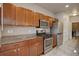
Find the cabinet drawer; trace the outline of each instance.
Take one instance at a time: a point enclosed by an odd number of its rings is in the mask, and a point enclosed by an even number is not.
[[[16,43],[13,43],[9,44],[2,44],[1,47],[1,51],[3,51],[12,49],[16,48]]]
[[[15,49],[10,49],[12,50],[8,50],[6,51],[0,52],[0,56],[17,56],[17,50]]]
[[[19,42],[15,43],[17,44],[17,47],[28,46],[28,40],[26,40],[24,41]]]

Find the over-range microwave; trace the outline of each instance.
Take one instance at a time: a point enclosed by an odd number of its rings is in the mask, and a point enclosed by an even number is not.
[[[48,21],[42,20],[40,20],[40,28],[47,28],[48,26]]]

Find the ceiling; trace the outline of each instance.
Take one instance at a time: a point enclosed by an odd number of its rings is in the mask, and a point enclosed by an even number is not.
[[[34,3],[37,5],[48,10],[49,11],[53,12],[54,13],[62,12],[67,11],[71,12],[72,11],[75,9],[79,10],[79,3]],[[65,8],[65,5],[69,5],[69,7],[67,8]]]

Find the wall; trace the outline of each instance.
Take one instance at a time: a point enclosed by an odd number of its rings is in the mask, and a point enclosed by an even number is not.
[[[60,12],[61,13],[57,13],[56,16],[59,20],[60,21],[64,22],[63,23],[63,43],[70,39],[72,39],[72,23],[75,22],[79,22],[79,15],[74,17],[75,16],[70,16],[70,13]],[[78,33],[77,34],[78,36]]]
[[[69,14],[62,12],[58,13],[57,12],[56,16],[59,20],[59,21],[63,22],[63,43],[70,39],[72,39],[71,32],[72,34],[71,29],[71,23],[69,19]]]
[[[17,26],[19,27],[13,26],[8,26],[6,27],[5,25],[3,32],[2,31],[2,36],[6,36],[19,35],[32,34],[36,34],[36,30],[35,27],[23,27]]]
[[[79,15],[75,16],[71,16],[70,18],[70,20],[73,24],[75,22],[79,22]]]
[[[52,17],[54,17],[54,13],[50,12],[47,10],[41,7],[36,5],[33,3],[15,3],[13,4],[17,6],[20,7],[18,6],[30,9],[36,12],[38,12],[42,13],[46,15],[48,15]]]

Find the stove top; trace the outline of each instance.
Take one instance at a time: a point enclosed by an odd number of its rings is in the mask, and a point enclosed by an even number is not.
[[[38,36],[41,36],[45,39],[53,37],[52,36],[52,34],[38,34]]]

